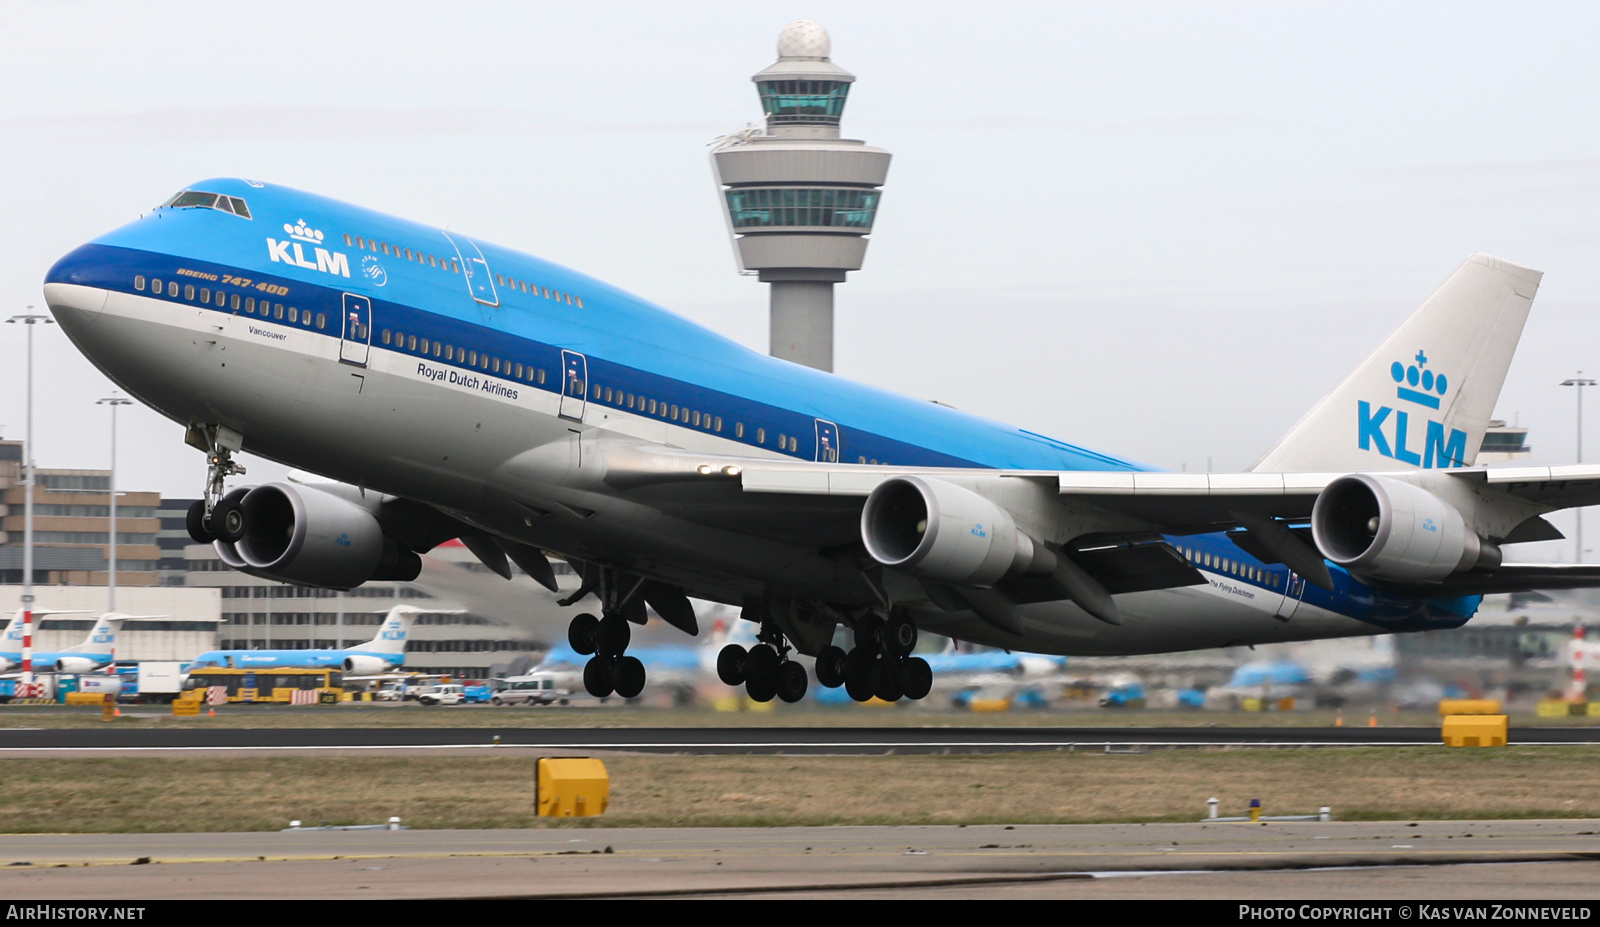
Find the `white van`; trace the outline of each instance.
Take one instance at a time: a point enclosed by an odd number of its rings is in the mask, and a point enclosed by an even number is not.
[[[501,681],[503,686],[493,693],[490,700],[493,705],[516,704],[537,705],[568,704],[572,694],[557,678],[556,674],[548,672],[537,672],[529,675],[508,677]]]

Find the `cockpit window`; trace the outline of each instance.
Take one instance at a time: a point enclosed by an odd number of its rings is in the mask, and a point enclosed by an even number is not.
[[[235,214],[247,219],[252,218],[246,202],[242,198],[192,190],[186,190],[179,193],[162,205],[166,208],[210,208]]]

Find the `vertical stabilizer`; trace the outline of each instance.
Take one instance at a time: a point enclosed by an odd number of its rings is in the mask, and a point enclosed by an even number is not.
[[[114,653],[117,634],[125,617],[118,613],[105,613],[99,617],[88,635],[75,651],[81,653]]]
[[[404,652],[410,629],[416,616],[424,611],[413,606],[397,605],[388,611],[377,635],[372,640],[349,649],[369,653],[400,654]]]
[[[1251,469],[1265,472],[1348,471],[1469,467],[1475,461],[1542,274],[1479,252],[1465,261],[1418,309]]]

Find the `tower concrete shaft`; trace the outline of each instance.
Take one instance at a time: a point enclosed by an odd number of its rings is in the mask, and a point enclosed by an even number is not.
[[[829,61],[831,43],[823,27],[803,19],[788,25],[779,37],[777,62],[753,76],[766,116],[766,135],[748,131],[721,139],[712,150],[713,165],[741,272],[754,272],[771,287],[771,355],[831,372],[833,357],[833,285],[845,281],[847,271],[860,270],[891,157],[888,152],[839,135],[839,124],[853,75]]]

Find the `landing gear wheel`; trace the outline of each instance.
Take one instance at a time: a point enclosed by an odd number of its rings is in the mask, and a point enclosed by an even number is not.
[[[777,675],[777,696],[786,703],[795,703],[804,698],[808,685],[808,677],[803,665],[794,661],[787,661],[780,665]]]
[[[836,688],[845,682],[845,666],[847,659],[846,653],[837,646],[830,645],[822,649],[815,662],[817,680],[823,687]]]
[[[881,660],[874,664],[870,674],[871,688],[873,694],[884,701],[892,703],[899,700],[903,695],[898,676],[898,663]]]
[[[717,672],[719,679],[727,686],[740,686],[746,681],[745,663],[747,656],[747,652],[744,647],[736,644],[728,644],[719,652],[717,660]]]
[[[611,663],[606,657],[595,656],[586,662],[583,672],[583,679],[585,688],[588,693],[596,698],[605,698],[614,692],[613,674]]]
[[[594,655],[597,650],[597,639],[600,622],[593,614],[583,613],[574,617],[569,625],[568,634],[569,644],[576,653],[583,655]]]
[[[769,702],[776,696],[778,687],[778,673],[781,663],[776,650],[766,644],[759,644],[749,650],[744,663],[746,678],[745,684],[748,696],[756,702]]]
[[[781,660],[776,650],[765,644],[757,644],[749,650],[744,663],[746,681],[758,680],[775,684]]]
[[[745,687],[749,698],[753,701],[760,703],[770,702],[776,695],[777,687],[775,679],[769,679],[751,678],[746,680]]]
[[[848,696],[854,701],[864,703],[873,697],[870,681],[860,676],[847,676],[844,685]]]
[[[921,700],[930,693],[933,681],[933,672],[925,659],[914,657],[901,662],[898,668],[898,681],[905,697],[914,700]]]
[[[646,680],[646,671],[641,661],[631,656],[623,656],[614,663],[611,672],[616,694],[626,699],[636,698],[643,690]]]
[[[902,657],[910,654],[917,643],[918,633],[915,624],[903,614],[894,614],[887,619],[882,633],[883,643],[886,652],[895,657]]]
[[[626,618],[619,614],[608,614],[599,621],[596,643],[599,651],[608,655],[621,655],[626,649],[632,637]]]
[[[244,537],[244,527],[242,510],[237,501],[224,500],[213,509],[211,522],[218,539],[226,543],[235,543]]]
[[[211,529],[210,517],[206,514],[204,500],[198,500],[190,506],[186,516],[186,527],[192,540],[200,544],[209,544],[217,539],[215,534]]]

